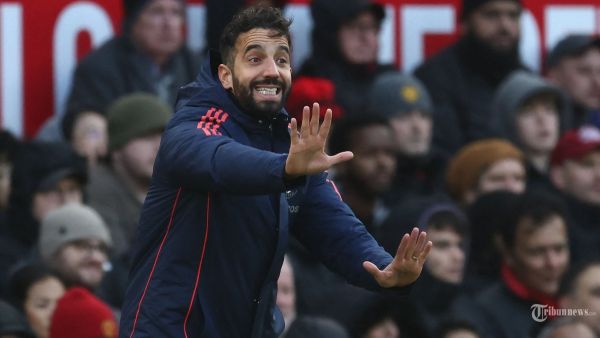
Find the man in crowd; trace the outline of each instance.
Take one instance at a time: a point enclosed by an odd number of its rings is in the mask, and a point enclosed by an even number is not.
[[[485,334],[496,337],[513,338],[530,336],[537,324],[532,318],[531,306],[535,304],[552,306],[558,308],[558,294],[560,282],[568,267],[569,261],[569,246],[565,207],[558,198],[540,191],[520,195],[507,223],[500,230],[500,235],[497,241],[502,253],[501,280],[479,293],[475,298],[475,303],[468,312],[460,311],[460,315],[475,322],[480,330]]]
[[[433,124],[432,116],[433,110],[433,104],[428,92],[420,81],[414,77],[396,72],[386,72],[378,77],[368,93],[368,113],[382,115],[389,119],[394,132],[397,158],[397,169],[393,185],[386,197],[387,203],[396,204],[407,198],[429,196],[442,190],[447,156],[432,144]]]
[[[371,0],[316,0],[311,2],[311,12],[313,20],[312,41],[312,53],[296,74],[295,82],[286,106],[293,117],[299,117],[302,107],[317,102],[333,110],[334,118],[364,114],[367,106],[364,96],[377,76],[383,72],[394,68],[390,65],[382,65],[378,62],[379,36],[381,25],[385,15],[383,6]]]
[[[93,291],[97,291],[104,277],[106,265],[108,261],[108,251],[112,243],[109,231],[99,214],[91,208],[80,204],[69,204],[50,212],[41,225],[38,247],[42,261],[55,271],[67,287],[80,286],[87,288]]]
[[[551,156],[550,176],[553,183],[564,195],[567,202],[572,220],[573,259],[576,261],[591,257],[600,257],[600,130],[592,126],[583,126],[579,128],[568,131],[559,141]]]
[[[595,123],[600,128],[600,38],[582,34],[574,34],[567,36],[558,42],[549,52],[546,60],[547,74],[548,79],[560,87],[567,93],[571,100],[573,108],[575,126],[580,126],[585,123]]]
[[[497,139],[486,139],[484,140],[476,141],[463,147],[449,162],[446,180],[448,192],[455,201],[465,206],[469,205],[484,193],[500,190],[505,190],[520,194],[525,190],[526,182],[526,174],[523,153],[508,141]]]
[[[157,332],[173,337],[277,337],[283,329],[283,319],[275,304],[275,287],[287,244],[288,233],[292,232],[313,253],[338,273],[357,285],[394,294],[407,292],[405,287],[417,279],[431,247],[426,234],[416,228],[402,238],[394,259],[380,247],[342,201],[324,171],[336,164],[352,158],[352,153],[344,152],[329,156],[324,151],[332,119],[331,111],[327,109],[323,125],[319,124],[319,104],[304,108],[302,129],[282,108],[291,85],[289,21],[276,8],[258,6],[244,9],[228,24],[222,35],[220,53],[206,60],[198,80],[180,91],[179,109],[165,130],[155,164],[152,183],[142,211],[130,282],[121,318],[121,337],[155,337]]]
[[[435,128],[434,143],[452,154],[465,144],[491,135],[490,120],[490,103],[498,86],[511,71],[522,67],[518,51],[520,32],[521,0],[464,0],[461,15],[461,26],[462,36],[457,42],[428,60],[415,71],[415,75],[424,82],[432,97],[435,106],[434,119]]]
[[[109,109],[107,113],[109,138],[108,145],[110,156],[109,162],[98,166],[90,171],[90,183],[88,187],[89,201],[90,205],[99,212],[106,221],[110,229],[114,244],[114,254],[119,257],[128,257],[137,226],[141,208],[149,188],[154,162],[160,141],[161,135],[171,115],[171,109],[157,97],[149,94],[136,93],[127,95],[116,101]]]
[[[387,192],[393,180],[396,168],[396,163],[393,130],[385,118],[372,115],[367,115],[360,117],[349,117],[336,123],[330,143],[330,152],[337,153],[346,150],[352,151],[355,157],[350,161],[341,163],[335,167],[336,171],[336,179],[340,186],[340,194],[359,220],[363,221],[370,233],[375,234],[377,228],[383,221],[387,215],[388,209],[383,202],[383,194]]]

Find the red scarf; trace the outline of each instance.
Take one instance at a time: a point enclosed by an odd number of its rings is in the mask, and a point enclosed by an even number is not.
[[[558,303],[558,299],[536,290],[531,289],[521,282],[515,274],[507,265],[503,263],[501,267],[501,276],[505,284],[511,292],[521,299],[534,302],[538,304],[543,304],[551,306],[555,308],[559,307]]]

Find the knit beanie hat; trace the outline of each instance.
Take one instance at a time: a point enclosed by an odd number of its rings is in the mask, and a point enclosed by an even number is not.
[[[381,114],[389,118],[416,110],[429,114],[433,112],[433,104],[428,92],[420,81],[411,75],[407,75],[396,72],[388,72],[381,75],[376,79],[369,92],[368,97],[368,106],[376,113]]]
[[[101,217],[95,210],[87,206],[76,203],[71,203],[50,212],[44,219],[41,225],[38,245],[41,256],[44,261],[48,260],[64,245],[70,242],[83,239],[97,239],[103,241],[108,247],[112,243],[109,231]]]
[[[109,143],[109,151],[113,151],[119,149],[135,138],[142,137],[155,132],[160,132],[165,129],[172,112],[170,107],[156,96],[145,93],[136,93],[124,96],[113,103],[109,108],[107,112]]]
[[[494,1],[498,1],[496,0],[463,0],[463,5],[461,13],[461,20],[463,20],[467,19],[470,14],[474,11],[481,6],[486,4],[489,2]],[[518,3],[521,4],[521,0],[503,0],[506,1],[513,1]]]
[[[502,139],[486,139],[473,142],[463,147],[451,160],[448,167],[446,179],[447,187],[450,196],[459,201],[463,200],[467,192],[477,186],[481,175],[490,165],[501,160],[511,158],[524,162],[524,154],[511,143]]]
[[[144,8],[148,5],[155,0],[123,0],[123,30],[126,34],[130,32],[131,28]],[[180,1],[184,4],[186,2]]]
[[[68,290],[58,302],[52,317],[49,338],[116,338],[118,335],[118,326],[114,316],[110,308],[86,289],[79,287],[75,287]]]

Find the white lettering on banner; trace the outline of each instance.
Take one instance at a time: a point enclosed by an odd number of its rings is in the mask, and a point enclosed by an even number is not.
[[[520,20],[521,30],[520,46],[519,46],[521,58],[526,66],[535,71],[539,71],[541,69],[540,62],[541,64],[540,53],[540,32],[534,16],[529,10],[523,10]]]
[[[2,127],[9,130],[17,136],[23,135],[23,41],[22,6],[19,4],[0,4],[0,84],[1,90],[0,97],[0,101],[2,120]]]
[[[402,20],[401,22],[402,46],[401,50],[402,60],[401,68],[409,73],[424,60],[424,36],[428,33],[432,33],[451,34],[455,29],[455,10],[452,6],[446,5],[410,5],[402,7]]]
[[[198,53],[202,51],[205,46],[205,40],[206,18],[206,13],[205,6],[196,4],[188,4],[186,12],[187,40],[188,47],[193,51]]]
[[[550,5],[545,8],[545,34],[546,48],[550,49],[562,38],[570,33],[579,33],[590,34],[595,31],[597,22],[596,13],[594,6],[568,6]]]
[[[386,16],[382,24],[379,39],[379,44],[378,61],[383,64],[393,64],[395,60],[395,53],[396,39],[395,28],[395,17],[394,6],[389,5],[385,7]]]
[[[292,18],[293,22],[290,28],[290,33],[292,37],[293,45],[292,54],[292,69],[296,69],[299,70],[304,60],[308,57],[311,50],[311,35],[313,23],[312,22],[309,6],[305,5],[290,4],[285,7],[284,13],[288,18]]]
[[[64,113],[66,99],[69,92],[72,78],[72,74],[77,63],[77,37],[80,32],[87,31],[91,37],[91,41],[92,47],[96,47],[110,38],[113,34],[112,22],[104,9],[100,6],[92,2],[75,2],[64,9],[58,17],[54,33],[53,45],[54,83],[54,111],[57,116]]]

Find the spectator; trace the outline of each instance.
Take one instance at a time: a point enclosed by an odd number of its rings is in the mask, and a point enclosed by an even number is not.
[[[447,157],[437,148],[432,146],[433,121],[431,116],[433,108],[430,96],[420,81],[409,75],[404,75],[397,72],[387,72],[377,78],[368,95],[368,106],[371,114],[380,114],[389,119],[394,131],[397,156],[397,167],[395,179],[387,198],[389,203],[396,204],[404,198],[419,196],[428,196],[443,189],[443,178]]]
[[[388,209],[383,203],[383,196],[389,189],[390,184],[393,180],[396,167],[396,161],[394,151],[394,138],[393,131],[386,119],[381,117],[365,115],[365,116],[350,117],[338,123],[331,136],[330,151],[336,153],[346,150],[352,151],[355,157],[350,161],[341,163],[335,167],[336,171],[336,177],[340,184],[340,194],[355,214],[366,226],[369,231],[373,234],[387,215]]]
[[[63,297],[58,302],[52,321],[50,332],[50,338],[118,338],[118,325],[110,308],[86,289],[79,287],[74,287],[67,291]]]
[[[566,274],[561,284],[560,295],[560,304],[561,308],[576,309],[583,309],[595,314],[579,317],[578,319],[589,326],[594,332],[596,336],[600,336],[600,260],[589,260],[578,264]]]
[[[452,304],[461,293],[461,285],[464,277],[466,258],[466,250],[468,238],[468,224],[465,216],[454,204],[442,203],[433,205],[424,211],[418,223],[424,225],[433,243],[433,247],[421,278],[415,285],[411,297],[420,317],[420,321],[430,334],[434,334],[440,320],[450,314]]]
[[[5,130],[0,130],[0,229],[4,228],[6,220],[5,221],[6,214],[9,204],[9,200],[11,189],[11,177],[13,166],[13,162],[18,150],[19,143],[11,133]]]
[[[433,118],[435,127],[434,144],[453,154],[465,144],[492,135],[491,124],[491,103],[494,93],[499,85],[510,72],[523,67],[519,58],[518,47],[520,35],[521,0],[463,0],[461,18],[462,36],[457,42],[428,60],[415,71],[415,75],[424,82],[432,97],[435,108]]]
[[[557,88],[536,75],[523,71],[515,71],[500,86],[494,98],[492,108],[494,121],[494,126],[498,131],[500,136],[507,139],[520,148],[526,157],[527,171],[527,182],[529,187],[535,186],[552,187],[548,175],[550,156],[562,132],[570,127],[570,114],[564,94]]]
[[[325,108],[333,108],[334,119],[346,115],[363,115],[367,108],[364,97],[377,75],[394,67],[379,64],[377,59],[379,47],[378,37],[385,14],[384,7],[370,0],[316,0],[311,2],[311,12],[313,20],[312,41],[312,54],[302,66],[297,74],[286,106],[291,115],[299,119],[303,106],[318,102]]]
[[[50,323],[57,301],[61,298],[65,291],[65,287],[58,277],[48,270],[45,266],[37,264],[29,264],[20,267],[14,271],[9,281],[8,292],[13,304],[23,312],[29,324],[37,338],[45,338],[49,337]]]
[[[551,179],[553,183],[565,196],[572,219],[572,232],[574,248],[573,256],[576,261],[593,256],[600,256],[600,130],[591,126],[583,126],[564,134],[554,150],[551,159]]]
[[[482,333],[496,337],[513,338],[527,337],[535,329],[536,322],[531,319],[531,305],[539,304],[558,307],[557,297],[560,281],[569,265],[569,247],[565,208],[559,199],[547,193],[537,192],[528,192],[518,198],[508,223],[501,228],[499,243],[502,249],[501,280],[478,294],[475,299],[475,306],[471,308],[471,313],[461,312],[461,316],[470,317]]]
[[[546,61],[548,79],[565,90],[571,100],[574,110],[575,125],[580,126],[585,123],[595,123],[600,128],[600,38],[589,35],[574,34],[567,36],[558,42],[549,52]]]
[[[111,103],[124,95],[139,91],[155,94],[170,105],[174,104],[178,88],[193,80],[199,68],[199,58],[191,53],[185,45],[184,37],[185,11],[185,2],[181,0],[123,0],[124,10],[123,35],[114,37],[81,60],[75,71],[67,108],[69,112],[76,113],[83,111],[76,107],[96,107],[99,113],[105,113]]]
[[[524,156],[522,152],[509,142],[499,139],[487,139],[474,142],[463,147],[451,160],[448,167],[446,179],[448,192],[453,199],[463,205],[468,205],[475,201],[480,194],[498,190],[506,190],[518,193],[524,192],[526,186]]]
[[[467,211],[470,227],[471,240],[470,243],[468,264],[464,284],[464,288],[467,293],[475,293],[480,291],[500,279],[500,271],[501,261],[500,250],[498,246],[498,239],[500,231],[506,224],[510,222],[509,218],[512,211],[515,207],[515,203],[519,200],[519,194],[509,191],[499,190],[483,194],[478,197],[473,204],[468,207]]]
[[[63,133],[66,139],[77,153],[87,159],[89,168],[94,168],[100,160],[104,160],[107,155],[108,141],[106,116],[100,113],[97,110],[87,109],[74,114],[69,114],[63,119],[62,123]]]
[[[97,290],[105,274],[105,268],[108,262],[108,250],[111,244],[111,238],[108,229],[98,213],[89,207],[76,204],[69,204],[49,213],[42,223],[38,246],[42,260],[46,264],[56,272],[67,287],[82,286],[92,290]]]
[[[0,338],[35,338],[35,337],[27,325],[25,320],[20,313],[9,304],[1,300],[0,301]]]
[[[14,162],[8,219],[10,228],[10,235],[18,240],[26,247],[34,247],[38,238],[39,224],[47,213],[67,203],[82,203],[84,198],[84,187],[87,182],[88,175],[85,160],[76,154],[69,145],[62,143],[46,143],[37,141],[25,144],[20,148]]]
[[[287,255],[284,258],[277,284],[277,293],[276,304],[283,316],[285,327],[284,334],[296,318],[296,295],[294,277],[295,277],[293,268]]]
[[[596,338],[599,336],[593,332],[586,324],[575,318],[569,317],[564,317],[553,321],[548,324],[540,333],[536,338],[569,338],[573,337],[582,338]]]
[[[99,166],[90,172],[90,183],[88,187],[88,193],[90,197],[90,205],[99,212],[108,225],[114,242],[114,254],[120,258],[126,258],[135,234],[142,204],[150,185],[154,162],[159,145],[162,133],[171,115],[171,109],[156,97],[149,94],[135,93],[124,97],[115,102],[109,109],[107,114],[108,124],[110,160],[108,164]]]

